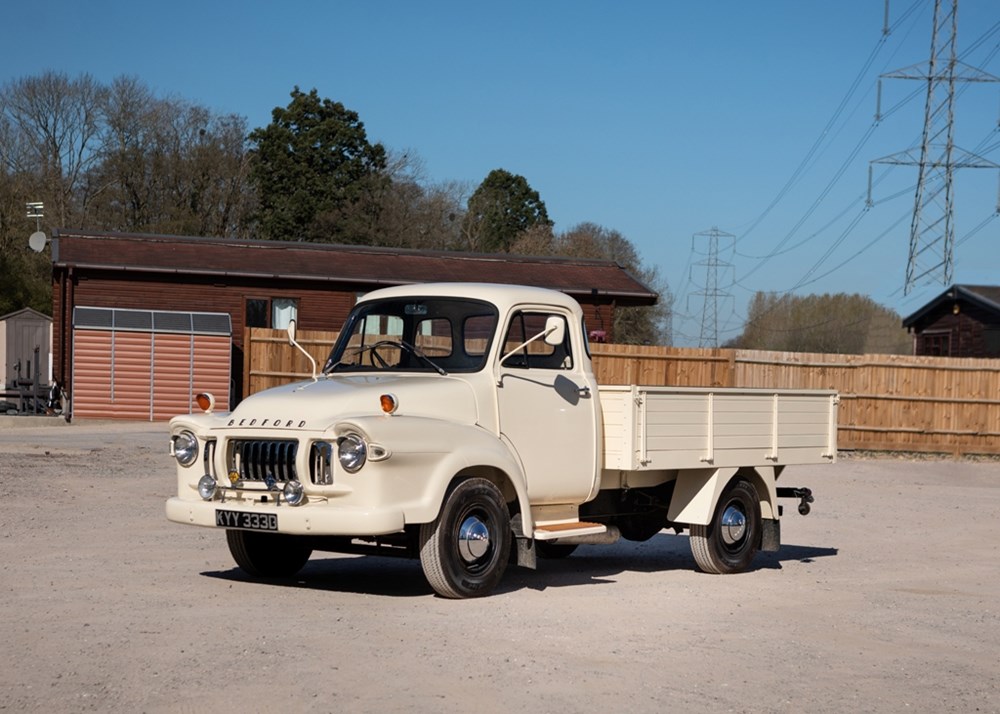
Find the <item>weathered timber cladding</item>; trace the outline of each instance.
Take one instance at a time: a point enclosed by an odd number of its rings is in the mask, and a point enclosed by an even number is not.
[[[941,310],[939,315],[925,326],[922,332],[917,338],[917,350],[919,354],[926,351],[925,345],[928,339],[943,332],[949,336],[949,356],[958,357],[979,357],[987,354],[984,338],[984,332],[987,326],[995,326],[995,317],[985,309],[974,305],[965,305],[957,314],[949,310]]]
[[[903,325],[914,333],[914,350],[917,355],[983,358],[1000,358],[1000,286],[952,285],[943,293],[916,312],[903,320]]]

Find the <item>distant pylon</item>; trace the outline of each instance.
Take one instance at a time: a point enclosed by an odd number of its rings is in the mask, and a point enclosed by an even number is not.
[[[693,241],[700,239],[707,239],[708,243],[705,260],[694,263],[692,270],[696,267],[705,267],[705,282],[703,291],[694,291],[691,295],[703,297],[703,303],[699,342],[699,347],[719,347],[718,315],[720,302],[732,297],[731,294],[719,288],[719,273],[732,268],[733,264],[720,260],[720,239],[735,241],[735,236],[713,227],[709,230],[694,234]],[[697,251],[693,245],[693,252]]]
[[[956,55],[957,14],[958,0],[935,0],[929,63],[902,68],[881,76],[888,78],[925,80],[927,88],[921,145],[871,162],[876,163],[918,166],[918,175],[910,233],[909,252],[904,289],[906,295],[919,282],[936,280],[946,285],[952,282],[954,238],[954,204],[953,171],[958,168],[1000,168],[997,164],[956,147],[954,141],[955,83],[960,82],[996,82],[1000,79],[958,61]],[[871,168],[869,168],[869,205],[871,205]],[[950,5],[950,10],[942,8],[943,1]],[[880,120],[880,110],[876,110],[876,120]]]

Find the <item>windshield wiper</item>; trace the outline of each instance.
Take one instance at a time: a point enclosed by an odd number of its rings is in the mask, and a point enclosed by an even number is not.
[[[441,376],[446,376],[447,372],[428,357],[420,350],[416,347],[407,343],[404,341],[400,340],[399,344],[400,344],[414,355],[423,361],[429,366],[438,372]]]

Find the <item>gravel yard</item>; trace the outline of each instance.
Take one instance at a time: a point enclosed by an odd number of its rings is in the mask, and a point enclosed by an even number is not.
[[[458,602],[434,596],[415,561],[317,553],[297,578],[283,582],[254,582],[234,567],[222,532],[171,524],[164,517],[164,501],[176,488],[165,424],[82,422],[58,427],[0,425],[0,711],[233,712],[461,712],[626,711],[999,712],[1000,704],[1000,552],[995,519],[1000,512],[1000,462],[844,457],[834,466],[788,468],[783,483],[813,488],[817,501],[806,518],[786,501],[780,553],[759,555],[756,570],[737,576],[712,576],[696,572],[686,536],[664,532],[647,542],[583,547],[564,561],[544,561],[537,572],[510,568],[496,595]]]

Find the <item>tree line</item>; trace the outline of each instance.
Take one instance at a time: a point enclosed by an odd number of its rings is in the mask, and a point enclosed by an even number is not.
[[[858,294],[831,294],[802,296],[757,292],[748,304],[747,320],[741,335],[724,346],[735,348],[842,354],[912,354],[912,338],[901,324],[901,318],[896,312],[878,304],[869,297]]]
[[[140,78],[122,75],[105,86],[86,73],[73,78],[55,71],[12,81],[0,88],[0,315],[27,306],[51,314],[50,264],[47,256],[27,250],[26,235],[35,228],[24,213],[27,201],[44,202],[43,230],[61,227],[89,230],[370,245],[407,248],[615,259],[662,296],[656,307],[622,309],[616,321],[617,341],[660,343],[669,342],[671,298],[656,269],[643,264],[633,244],[615,231],[587,223],[557,234],[542,199],[523,177],[497,167],[475,188],[456,182],[428,182],[418,157],[370,141],[358,114],[340,103],[294,87],[287,106],[275,107],[269,125],[251,130],[243,116],[219,113],[183,99],[158,97]]]
[[[104,85],[85,73],[73,78],[55,71],[11,81],[0,88],[0,315],[28,306],[51,315],[50,258],[27,249],[27,235],[35,228],[24,212],[27,201],[44,202],[43,231],[58,227],[88,230],[369,245],[415,249],[612,259],[661,296],[657,306],[616,309],[614,341],[637,344],[671,344],[672,295],[657,266],[645,263],[632,242],[615,229],[584,222],[557,233],[541,196],[524,177],[497,167],[477,185],[429,181],[418,156],[370,141],[358,114],[336,101],[293,87],[287,105],[274,108],[267,126],[250,129],[245,116],[219,113],[185,99],[159,97],[137,77],[121,76]],[[728,345],[751,349],[851,352],[864,351],[907,352],[910,344],[896,314],[861,296],[794,296],[759,293],[752,299],[744,332]]]

